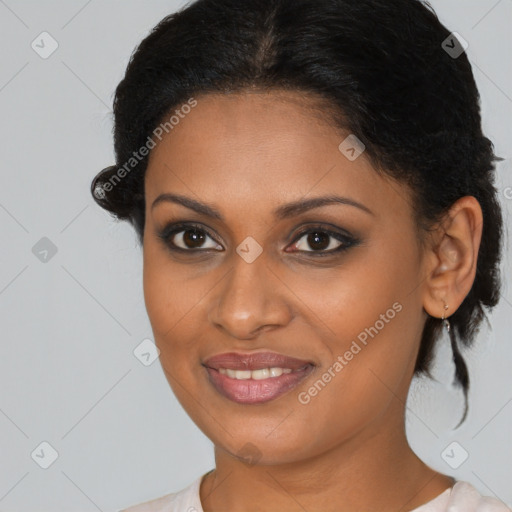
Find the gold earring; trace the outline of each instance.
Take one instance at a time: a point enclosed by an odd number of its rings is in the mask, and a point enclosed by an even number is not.
[[[441,319],[443,323],[446,328],[448,333],[450,332],[451,328],[451,326],[449,320],[445,318],[445,312],[443,312],[443,315]],[[448,310],[448,306],[443,299],[444,305],[444,309],[445,311]]]

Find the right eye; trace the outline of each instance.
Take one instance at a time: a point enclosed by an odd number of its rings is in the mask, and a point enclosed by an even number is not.
[[[172,250],[184,252],[200,252],[208,250],[223,250],[221,246],[215,241],[208,231],[199,225],[187,223],[188,224],[178,224],[166,226],[158,235],[166,244]],[[204,246],[205,241],[209,238],[215,243],[209,246]]]

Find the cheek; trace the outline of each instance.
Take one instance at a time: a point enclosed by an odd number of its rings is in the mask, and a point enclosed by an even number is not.
[[[200,302],[202,298],[200,281],[192,279],[171,262],[169,258],[155,242],[147,240],[144,246],[143,279],[144,299],[147,312],[156,337],[162,341],[173,338],[173,332],[186,326],[186,317],[194,313],[194,306]]]
[[[208,273],[201,276],[191,266],[186,268],[171,261],[168,255],[154,241],[147,241],[144,250],[143,283],[145,304],[157,347],[160,351],[160,362],[168,380],[179,401],[184,403],[188,395],[183,393],[183,386],[195,395],[200,396],[197,390],[198,372],[203,370],[198,363],[201,356],[201,344],[204,340],[206,315],[205,306],[210,298],[209,293],[214,286],[215,282]]]
[[[187,411],[194,410],[194,400],[188,403],[192,396],[183,389],[191,390],[194,396],[200,396],[195,389],[195,382],[197,378],[197,363],[199,356],[199,345],[197,333],[198,320],[194,317],[200,309],[199,303],[205,293],[192,280],[183,278],[170,263],[148,244],[144,249],[143,283],[145,304],[157,347],[160,351],[159,360],[168,382],[177,398]]]
[[[320,376],[331,370],[324,378],[331,381],[326,387],[337,391],[327,392],[320,402],[328,404],[331,399],[336,400],[354,412],[367,407],[372,410],[383,407],[387,398],[394,393],[401,396],[407,393],[409,376],[413,369],[420,339],[422,320],[418,281],[418,254],[414,244],[403,246],[398,254],[393,243],[384,243],[385,237],[381,243],[375,241],[375,247],[359,252],[354,260],[340,266],[338,271],[323,274],[295,276],[293,289],[305,304],[300,316],[308,316],[310,324],[315,326],[317,336],[322,342],[324,354]],[[338,356],[342,359],[335,367]]]
[[[410,321],[409,314],[415,312],[421,302],[417,294],[420,277],[419,255],[414,243],[402,244],[399,252],[395,249],[400,240],[395,240],[390,236],[382,236],[372,240],[370,245],[358,248],[341,259],[339,265],[321,269],[309,268],[305,266],[283,271],[282,279],[300,300],[296,302],[298,309],[298,316],[306,318],[310,326],[332,346],[332,350],[343,350],[348,341],[359,338],[363,342],[373,334],[386,339],[388,332],[394,338],[398,337],[408,340],[413,344],[417,333],[413,329],[415,323]],[[406,305],[413,311],[405,313]],[[419,321],[417,313],[413,320]]]

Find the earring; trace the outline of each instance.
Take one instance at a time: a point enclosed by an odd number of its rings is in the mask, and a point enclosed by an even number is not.
[[[445,314],[443,311],[443,315],[441,319],[443,323],[446,328],[448,333],[450,332],[451,328],[451,326],[449,320],[445,318]],[[445,311],[448,309],[448,305],[446,304],[444,300],[443,299],[444,305],[444,309]]]

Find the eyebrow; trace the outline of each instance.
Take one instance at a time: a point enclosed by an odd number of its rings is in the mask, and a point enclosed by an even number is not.
[[[274,210],[274,216],[280,220],[295,216],[312,209],[333,204],[341,204],[355,207],[369,214],[375,215],[368,207],[350,198],[339,196],[330,195],[305,199],[301,199],[281,206]],[[191,198],[177,194],[165,193],[158,196],[152,203],[151,209],[153,209],[159,204],[165,202],[176,203],[202,214],[219,220],[224,221],[222,214],[212,205],[199,202]]]

